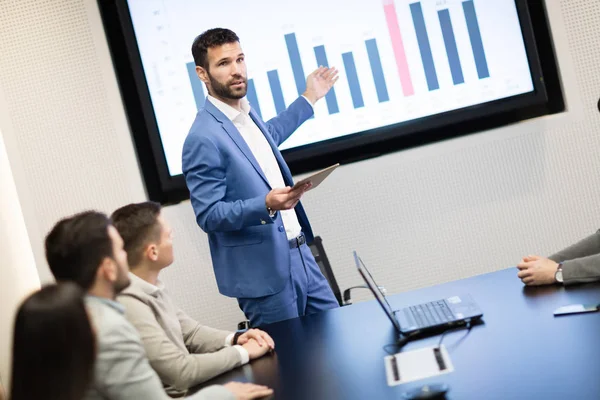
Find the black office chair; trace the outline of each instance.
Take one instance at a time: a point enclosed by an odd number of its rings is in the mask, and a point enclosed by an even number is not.
[[[322,238],[319,236],[315,236],[314,240],[309,246],[313,255],[323,274],[327,280],[340,306],[343,306],[352,304],[351,295],[351,291],[358,288],[365,289],[369,288],[365,285],[360,285],[351,287],[344,290],[343,295],[342,295],[334,275],[330,264],[325,252],[322,242]],[[385,288],[379,285],[379,289],[385,294]]]

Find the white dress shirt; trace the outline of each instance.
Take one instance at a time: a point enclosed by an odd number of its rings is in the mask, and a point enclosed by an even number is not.
[[[241,99],[241,112],[208,94],[207,99],[231,120],[242,136],[257,161],[272,189],[279,188],[283,188],[286,186],[281,171],[274,154],[267,140],[261,130],[252,119],[249,114],[250,110],[250,105],[246,98]],[[301,227],[294,209],[280,211],[281,216],[288,240],[297,237],[301,232]],[[312,104],[305,98],[308,103],[312,106]]]

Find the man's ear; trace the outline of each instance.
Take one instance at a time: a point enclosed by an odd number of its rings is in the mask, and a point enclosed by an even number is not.
[[[158,248],[156,244],[149,244],[146,248],[144,252],[145,256],[152,261],[157,261],[158,257]]]
[[[110,257],[105,257],[99,267],[96,276],[97,280],[99,279],[103,279],[110,282],[116,282],[118,274],[117,269],[116,263]]]
[[[210,83],[209,82],[208,74],[206,70],[202,67],[200,66],[196,66],[196,72],[200,80],[206,84]]]

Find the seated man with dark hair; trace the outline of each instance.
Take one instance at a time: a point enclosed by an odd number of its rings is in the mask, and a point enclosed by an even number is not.
[[[72,281],[88,292],[85,301],[95,333],[97,344],[93,383],[84,400],[106,399],[166,400],[170,398],[163,389],[160,379],[150,366],[138,333],[124,316],[123,306],[115,300],[116,295],[129,285],[127,255],[123,247],[123,241],[108,217],[104,214],[92,210],[59,221],[47,236],[45,242],[46,256],[49,266],[57,281]],[[189,399],[256,399],[272,393],[271,389],[261,386],[232,382],[222,386],[210,386],[193,395]]]
[[[597,232],[562,250],[546,258],[535,255],[531,255],[524,257],[517,267],[519,268],[518,277],[527,285],[545,285],[557,283],[568,285],[571,284],[591,282],[600,280],[600,229]]]
[[[123,240],[129,263],[131,285],[119,294],[118,299],[125,307],[125,315],[139,332],[150,363],[161,379],[168,393],[174,396],[182,395],[189,388],[213,377],[264,355],[275,346],[268,333],[253,329],[237,335],[231,332],[219,330],[201,325],[176,306],[158,278],[161,271],[173,263],[173,246],[170,226],[161,214],[161,208],[158,203],[146,202],[124,206],[112,213],[112,220]]]

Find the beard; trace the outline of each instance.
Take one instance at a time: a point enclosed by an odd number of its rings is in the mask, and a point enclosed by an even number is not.
[[[247,78],[240,75],[240,76],[231,79],[226,83],[223,84],[215,79],[208,72],[208,75],[213,93],[217,96],[223,98],[227,99],[238,100],[246,96],[247,90]],[[233,82],[237,82],[241,81],[245,84],[239,88],[233,88],[232,86]]]
[[[114,284],[114,287],[115,293],[119,293],[129,286],[131,282],[129,276],[127,272],[123,272],[124,270],[123,268],[119,268],[117,278]]]

